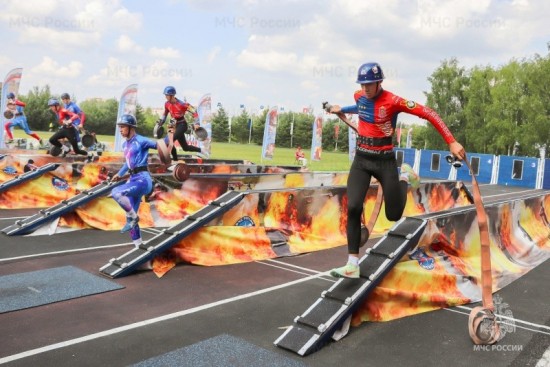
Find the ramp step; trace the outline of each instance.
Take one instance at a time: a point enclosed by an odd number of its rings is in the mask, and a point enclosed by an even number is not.
[[[367,249],[367,253],[372,254],[377,254],[389,258],[393,258],[399,253],[401,248],[408,245],[409,240],[401,236],[387,235],[384,240],[379,242],[371,248]]]
[[[152,259],[157,254],[167,250],[187,236],[208,223],[234,206],[248,193],[229,191],[196,212],[186,217],[180,222],[157,235],[133,250],[126,253],[116,259],[115,258],[98,270],[104,275],[111,278],[123,276],[130,273],[145,262]]]
[[[390,259],[385,256],[382,256],[378,254],[370,254],[366,256],[366,260],[364,260],[359,263],[360,271],[360,276],[367,279],[371,280],[375,277],[390,264]]]
[[[411,238],[419,232],[417,231],[422,231],[424,227],[426,221],[424,219],[409,217],[403,217],[390,229],[388,233],[396,236],[407,237]]]
[[[358,297],[365,292],[366,288],[372,285],[372,283],[370,280],[366,280],[362,278],[358,279],[351,279],[343,278],[336,283],[330,288],[326,291],[322,292],[322,296],[327,298],[331,298],[339,301],[349,306]]]
[[[105,181],[87,190],[82,192],[69,199],[64,200],[57,204],[49,208],[39,210],[37,214],[18,221],[13,225],[5,228],[0,231],[7,235],[17,235],[30,233],[38,227],[52,221],[64,214],[71,211],[77,207],[83,205],[92,200],[109,192],[114,188],[124,183],[124,181],[113,182]]]
[[[347,305],[341,303],[327,298],[319,298],[313,305],[300,316],[295,319],[297,323],[312,327],[322,333],[347,309]]]
[[[36,169],[22,174],[14,177],[13,179],[6,181],[0,184],[0,192],[5,191],[10,188],[18,185],[24,182],[30,181],[30,180],[41,176],[47,172],[52,171],[58,168],[60,164],[58,163],[50,163]]]
[[[306,355],[310,350],[312,346],[316,345],[319,339],[320,335],[316,333],[310,329],[302,328],[298,326],[294,325],[289,328],[279,339],[275,341],[275,345],[288,350],[293,351],[302,356]]]
[[[305,312],[294,320],[294,325],[290,328],[274,342],[277,346],[291,350],[301,355],[307,354],[317,350],[330,340],[332,336],[362,303],[408,250],[416,245],[426,224],[426,220],[414,218],[403,218],[382,238],[359,260],[360,278],[356,279],[342,278],[321,294],[321,298],[317,299]]]

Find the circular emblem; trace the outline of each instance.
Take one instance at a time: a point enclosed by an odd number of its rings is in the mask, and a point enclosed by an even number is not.
[[[9,175],[16,175],[17,173],[17,171],[14,167],[10,166],[6,166],[3,170],[3,172]]]
[[[60,191],[64,191],[68,190],[69,186],[66,180],[63,179],[55,176],[52,179],[52,186],[56,189]]]
[[[414,109],[416,107],[416,103],[413,101],[409,100],[406,102],[406,106],[410,109]]]
[[[237,226],[247,227],[251,227],[255,226],[253,219],[248,216],[243,216],[234,224]]]

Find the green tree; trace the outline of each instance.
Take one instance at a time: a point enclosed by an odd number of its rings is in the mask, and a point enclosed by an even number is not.
[[[229,118],[224,108],[220,106],[217,112],[213,112],[212,127],[212,140],[220,142],[227,142],[228,140],[229,130],[228,126],[229,122]]]
[[[524,92],[520,100],[520,104],[524,112],[526,123],[523,127],[520,142],[520,152],[532,156],[539,156],[539,147],[550,147],[550,106],[550,55],[543,57],[536,55],[531,62],[526,63],[522,69],[524,88]]]
[[[249,129],[248,127],[250,116],[246,109],[242,109],[241,114],[237,116],[233,116],[231,119],[231,142],[236,142],[242,144],[248,143],[249,135]]]
[[[118,111],[118,101],[114,98],[105,100],[99,99],[92,99],[83,101],[80,105],[81,109],[86,113],[86,119],[85,126],[87,130],[95,132],[97,134],[110,135],[114,135],[116,127],[116,122]]]
[[[150,107],[144,109],[140,104],[136,104],[136,112],[138,124],[140,128],[140,134],[145,136],[152,137],[155,124],[159,117]]]
[[[514,152],[514,148],[521,138],[519,136],[522,132],[521,126],[526,123],[525,116],[518,101],[520,101],[524,90],[521,80],[520,72],[523,67],[520,62],[514,60],[510,63],[501,67],[495,75],[494,85],[491,91],[491,97],[493,102],[489,108],[487,116],[488,120],[487,129],[493,133],[495,138],[489,146],[489,151],[498,154],[510,155]]]
[[[446,124],[453,134],[456,140],[466,147],[467,144],[465,132],[465,119],[463,110],[466,102],[465,91],[467,88],[468,79],[466,71],[463,67],[459,67],[457,59],[453,58],[449,60],[444,60],[441,64],[431,75],[428,79],[431,84],[431,92],[425,92],[427,99],[426,105],[436,111]],[[447,149],[447,145],[433,126],[429,124],[428,130],[426,133],[426,149]]]
[[[492,104],[491,86],[494,81],[494,76],[495,72],[492,68],[488,67],[474,67],[469,74],[470,79],[465,94],[467,102],[464,108],[464,112],[466,123],[465,131],[468,144],[468,150],[474,152],[485,153],[489,153],[489,146],[494,137],[493,132],[488,129],[488,113],[489,109]]]
[[[53,127],[56,131],[59,125],[56,115],[48,109],[48,100],[52,97],[49,85],[47,85],[42,88],[36,86],[32,88],[27,95],[20,95],[19,98],[26,103],[25,112],[29,126],[33,130],[46,131],[49,129],[50,123],[53,123]]]

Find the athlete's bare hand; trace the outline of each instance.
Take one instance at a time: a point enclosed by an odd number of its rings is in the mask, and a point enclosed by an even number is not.
[[[449,144],[449,149],[452,155],[460,160],[464,160],[466,157],[466,153],[462,145],[455,141]]]

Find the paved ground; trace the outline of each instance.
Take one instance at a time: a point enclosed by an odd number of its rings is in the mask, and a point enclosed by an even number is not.
[[[322,273],[339,264],[347,249],[341,247],[289,258],[215,267],[180,265],[160,279],[148,270],[115,280],[124,289],[23,310],[0,314],[0,362],[12,366],[126,366],[146,361],[150,358],[178,350],[185,356],[188,365],[359,366],[426,366],[446,364],[450,366],[545,366],[550,364],[550,287],[550,261],[545,262],[498,293],[509,306],[516,326],[498,345],[476,350],[468,336],[467,321],[471,305],[436,311],[383,323],[364,323],[339,342],[333,342],[314,354],[303,357],[276,347],[273,343],[296,316],[306,310],[334,281]],[[47,236],[8,237],[0,233],[0,276],[69,265],[99,276],[98,269],[113,257],[117,257],[129,248],[127,235],[116,232],[87,230]],[[502,198],[520,194],[526,189],[486,185],[481,187],[485,199]],[[4,211],[0,212],[0,228],[12,225],[16,217],[31,215],[34,211]],[[209,343],[213,340],[223,340],[227,347],[235,347],[241,354],[232,356]],[[246,353],[248,347],[258,358],[252,361]],[[219,352],[215,363],[205,357]],[[165,365],[158,361],[141,365]],[[269,362],[259,357],[266,354]],[[221,336],[231,336],[230,342]],[[155,233],[148,229],[148,237]]]

